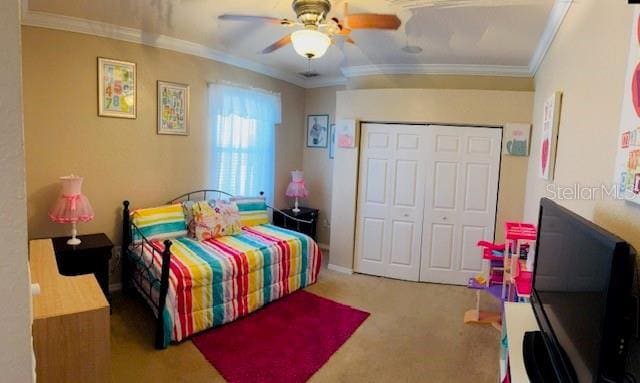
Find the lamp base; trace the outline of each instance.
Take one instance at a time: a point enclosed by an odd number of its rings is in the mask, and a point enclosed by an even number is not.
[[[67,241],[68,246],[69,245],[76,246],[80,244],[81,244],[81,240],[79,238],[73,237]]]
[[[67,242],[68,245],[75,246],[79,245],[81,242],[81,240],[75,236],[77,236],[77,224],[76,222],[72,222],[72,235],[70,239]]]
[[[298,197],[295,197],[295,201],[294,208],[293,207],[292,212],[296,213],[296,214],[300,212],[300,210],[298,206]]]

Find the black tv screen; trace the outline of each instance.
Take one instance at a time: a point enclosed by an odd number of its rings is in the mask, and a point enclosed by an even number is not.
[[[620,339],[624,339],[624,319],[630,298],[633,273],[633,260],[631,248],[626,242],[596,225],[547,199],[542,199],[541,204],[536,248],[532,303],[554,366],[558,375],[570,381],[596,382],[605,376],[612,378],[623,373],[618,355]]]

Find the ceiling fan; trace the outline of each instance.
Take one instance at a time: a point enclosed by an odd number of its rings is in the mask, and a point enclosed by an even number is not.
[[[333,6],[329,0],[293,0],[292,7],[296,15],[296,21],[285,18],[280,19],[272,17],[231,14],[224,14],[218,17],[222,20],[242,21],[268,23],[288,27],[304,27],[287,35],[264,49],[262,53],[267,54],[279,49],[291,43],[298,54],[310,60],[323,56],[333,41],[334,36],[342,36],[347,43],[356,44],[349,34],[354,29],[371,29],[396,30],[401,26],[401,21],[396,15],[390,14],[359,13],[355,14],[348,14],[348,3],[344,1],[344,15],[342,21],[337,17],[327,18]],[[336,4],[340,4],[343,0],[338,0]]]

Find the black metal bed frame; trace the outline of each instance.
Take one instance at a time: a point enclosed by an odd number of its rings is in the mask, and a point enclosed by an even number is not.
[[[155,349],[165,349],[171,339],[165,339],[163,313],[165,308],[169,285],[169,276],[171,257],[171,247],[172,243],[169,239],[164,241],[164,250],[161,252],[144,236],[140,230],[130,219],[129,200],[124,200],[123,205],[122,250],[122,280],[123,292],[130,294],[134,289],[149,304],[156,314]],[[200,194],[202,198],[196,200],[207,200],[207,195],[216,194],[218,199],[222,196],[234,197],[232,195],[223,191],[212,189],[201,189],[181,195],[167,202],[169,204],[194,200],[192,196]],[[144,248],[145,246],[152,251],[151,263],[147,265],[132,254],[139,247]],[[162,261],[159,267],[161,271],[159,280],[152,271],[155,261],[155,253],[159,254]],[[268,209],[279,212],[286,218],[302,223],[312,223],[311,221],[303,220],[287,214],[267,204]],[[148,289],[141,283],[144,278],[149,282]],[[154,288],[158,288],[158,296],[156,301],[153,292]],[[259,195],[264,196],[263,191]],[[133,242],[134,233],[136,238]]]

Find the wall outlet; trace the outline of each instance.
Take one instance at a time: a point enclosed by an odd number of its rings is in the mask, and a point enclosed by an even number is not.
[[[114,246],[112,252],[112,256],[110,262],[110,275],[113,276],[119,274],[119,270],[121,262],[122,252],[121,246]]]
[[[121,258],[122,253],[122,249],[121,246],[114,246],[113,250],[112,259],[113,260],[119,262]]]
[[[329,228],[331,227],[330,222],[328,219],[328,218],[325,217],[323,220],[322,225],[323,223],[323,227]]]

